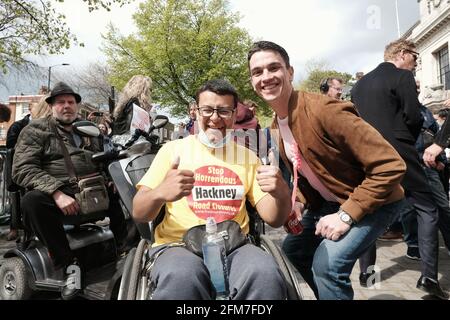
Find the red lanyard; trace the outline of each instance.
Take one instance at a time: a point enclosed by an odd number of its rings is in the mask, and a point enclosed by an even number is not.
[[[292,207],[293,209],[295,205],[296,195],[296,191],[298,183],[298,170],[300,169],[301,165],[301,159],[299,150],[298,146],[296,142],[293,142],[290,146],[290,150],[292,154],[292,156],[291,160],[293,165],[294,174],[293,191],[292,189],[291,201]]]

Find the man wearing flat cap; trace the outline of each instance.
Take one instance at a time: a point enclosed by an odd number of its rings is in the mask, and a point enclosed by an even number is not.
[[[77,120],[81,96],[65,83],[59,82],[55,86],[46,100],[53,113],[46,118],[33,120],[21,132],[16,145],[13,169],[13,180],[28,191],[21,201],[21,205],[25,226],[31,229],[48,249],[54,264],[55,269],[65,268],[66,284],[61,293],[63,299],[70,299],[76,296],[81,289],[69,284],[76,282],[71,278],[76,274],[67,272],[73,270],[73,266],[79,263],[70,248],[63,226],[62,217],[79,215],[80,207],[75,198],[76,189],[70,179],[64,156],[64,151],[60,141],[64,143],[78,178],[100,173],[102,169],[99,164],[92,163],[91,157],[96,152],[102,151],[100,140],[96,138],[84,138],[76,134],[72,129],[72,124]],[[110,218],[110,228],[117,239],[123,237],[125,232],[124,217],[120,210],[116,209],[115,201],[110,201],[110,207],[108,211]]]

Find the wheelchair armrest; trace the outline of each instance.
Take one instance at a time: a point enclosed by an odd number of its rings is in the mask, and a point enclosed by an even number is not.
[[[68,225],[80,226],[80,225],[88,223],[92,223],[106,219],[107,214],[106,210],[93,213],[89,214],[85,214],[85,215],[81,214],[70,216],[65,216],[62,218],[63,224]]]

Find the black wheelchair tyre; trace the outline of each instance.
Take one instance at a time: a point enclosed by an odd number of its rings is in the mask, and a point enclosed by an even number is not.
[[[261,243],[260,244],[261,248],[271,254],[274,258],[281,271],[284,278],[287,289],[287,300],[302,300],[302,296],[300,284],[298,279],[295,273],[294,268],[290,263],[285,255],[281,252],[280,248],[275,245],[266,235],[261,235],[260,238]]]
[[[134,256],[129,278],[129,283],[127,295],[127,300],[136,300],[138,285],[140,282],[140,278],[142,267],[142,260],[145,250],[147,247],[147,240],[142,239],[139,243]]]
[[[136,251],[136,248],[132,248],[127,255],[124,265],[120,284],[117,300],[127,300],[129,281],[133,262]]]
[[[1,283],[0,292],[0,300],[27,300],[32,295],[33,291],[30,287],[27,278],[27,268],[23,260],[17,257],[5,259],[3,263],[0,268],[0,279]]]

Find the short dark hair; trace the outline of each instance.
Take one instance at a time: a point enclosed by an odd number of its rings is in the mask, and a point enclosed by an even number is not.
[[[215,80],[210,80],[205,83],[200,87],[196,93],[196,100],[197,106],[199,103],[199,97],[201,93],[207,91],[215,93],[222,96],[227,95],[232,95],[234,99],[234,108],[236,108],[239,100],[237,92],[235,88],[227,81],[223,79],[213,79]]]
[[[284,48],[277,44],[273,42],[267,41],[260,41],[253,43],[253,44],[248,53],[248,64],[253,54],[260,51],[267,51],[269,50],[274,51],[280,54],[288,68],[290,67],[290,60],[289,56],[287,52]]]
[[[449,109],[447,108],[442,108],[444,109],[440,109],[437,113],[437,114],[440,118],[445,119],[448,117]]]
[[[11,109],[7,106],[3,104],[0,103],[0,123],[3,122],[9,122],[9,121],[11,117]]]

